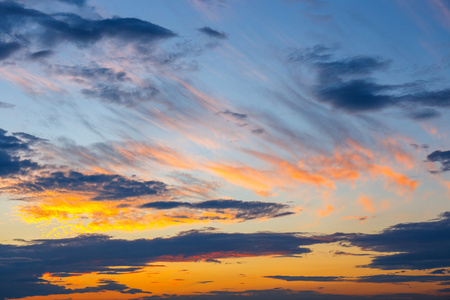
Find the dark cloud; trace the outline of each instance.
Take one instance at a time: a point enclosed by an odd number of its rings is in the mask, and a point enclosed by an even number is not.
[[[442,115],[437,111],[433,109],[424,109],[422,110],[411,112],[408,114],[409,117],[416,120],[425,120],[438,117]]]
[[[229,111],[230,110],[225,110],[227,111],[222,112],[222,114],[228,115],[236,119],[237,120],[243,120],[247,118],[248,116],[247,114],[243,114]]]
[[[386,85],[379,85],[370,80],[356,79],[353,80],[322,86],[318,89],[317,93],[321,100],[331,104],[334,107],[350,112],[377,110],[394,104],[395,100],[385,93],[388,90],[393,88]]]
[[[406,110],[408,116],[413,119],[423,120],[440,116],[436,108],[450,108],[450,89],[434,90],[428,90],[422,82],[412,82],[399,85],[383,84],[378,83],[373,77],[376,72],[386,70],[391,62],[377,57],[367,56],[357,56],[341,59],[336,58],[331,54],[333,49],[322,45],[318,45],[314,47],[293,51],[288,57],[288,63],[299,63],[304,66],[312,67],[318,75],[314,91],[319,101],[329,104],[333,107],[351,113],[375,111],[390,107],[397,107]]]
[[[446,281],[450,280],[450,276],[426,275],[404,275],[386,274],[381,275],[374,275],[359,277],[356,282],[382,283],[395,283],[416,282],[437,282]]]
[[[221,39],[227,39],[227,35],[223,32],[220,32],[209,27],[202,27],[197,30],[204,34],[212,38]]]
[[[51,56],[54,52],[51,50],[43,50],[41,51],[35,52],[30,54],[30,58],[33,60],[37,60]]]
[[[88,97],[96,98],[102,101],[117,104],[128,106],[134,106],[136,103],[148,101],[154,99],[157,94],[159,93],[158,89],[151,85],[148,85],[144,87],[137,87],[130,89],[124,89],[121,85],[113,84],[99,84],[92,87],[88,89],[81,89],[82,94]]]
[[[282,211],[288,208],[288,206],[283,204],[255,201],[249,202],[238,200],[222,200],[211,200],[193,203],[187,202],[164,201],[150,202],[140,206],[143,208],[149,208],[163,210],[179,208],[199,209],[206,210],[232,210],[237,211],[236,218],[238,219],[251,220],[251,219],[267,217],[272,218],[293,214],[293,212]]]
[[[260,134],[264,133],[264,129],[260,128],[252,130],[252,133],[260,135],[258,134]]]
[[[12,108],[16,106],[13,104],[2,102],[0,100],[0,108]]]
[[[288,289],[274,288],[276,289],[256,290],[245,290],[236,292],[224,291],[212,291],[208,293],[200,295],[175,295],[153,296],[137,298],[133,300],[155,300],[159,299],[174,300],[227,300],[231,299],[236,300],[271,300],[275,299],[280,300],[297,300],[301,299],[310,300],[390,300],[394,299],[411,300],[447,300],[449,295],[434,295],[413,293],[393,294],[361,295],[322,294],[316,291],[296,291]]]
[[[366,267],[388,270],[401,269],[418,269],[418,270],[450,267],[450,212],[445,212],[438,219],[427,222],[407,223],[403,223],[392,226],[377,234],[355,234],[343,236],[343,240],[347,240],[352,244],[366,250],[388,253],[398,252],[395,254],[377,256]]]
[[[147,44],[154,41],[175,36],[173,32],[167,29],[149,22],[133,18],[116,18],[95,20],[85,19],[75,14],[63,13],[50,15],[37,10],[25,8],[24,6],[11,2],[2,2],[0,5],[0,15],[2,15],[0,22],[0,27],[5,34],[19,37],[28,41],[36,40],[40,44],[51,46],[67,41],[83,47],[93,44],[105,38],[110,38],[119,40],[123,43],[134,43]],[[68,1],[74,3],[82,4],[82,1]],[[14,41],[11,43],[17,43],[20,41]]]
[[[65,273],[71,275],[93,272],[109,272],[115,270],[117,266],[124,266],[128,268],[143,267],[152,262],[183,261],[197,261],[211,259],[248,256],[297,255],[310,252],[305,246],[327,242],[325,240],[288,233],[273,233],[267,232],[246,234],[242,233],[223,233],[192,230],[170,238],[164,238],[129,240],[113,239],[104,235],[85,235],[73,238],[37,240],[21,245],[0,244],[0,290],[3,298],[15,298],[36,295],[43,295],[82,292],[96,292],[100,290],[114,290],[129,293],[141,292],[127,287],[114,282],[105,280],[97,287],[91,287],[81,290],[72,290],[50,284],[44,280],[38,279],[44,272],[60,276]]]
[[[341,281],[345,280],[345,277],[325,276],[287,276],[275,275],[273,276],[264,276],[265,278],[269,278],[282,280],[287,281],[307,281],[322,282]]]
[[[148,196],[162,194],[167,192],[167,186],[163,182],[157,181],[141,181],[130,179],[120,175],[102,174],[86,175],[82,173],[73,171],[67,172],[54,172],[46,175],[36,176],[31,180],[19,183],[13,188],[16,193],[24,193],[48,191],[52,191],[89,192],[95,194],[92,200],[112,200],[123,199],[131,197]]]
[[[53,67],[56,73],[65,75],[70,76],[76,81],[81,81],[86,80],[91,81],[94,79],[98,79],[103,81],[114,82],[122,82],[131,80],[127,76],[126,72],[122,71],[117,72],[110,68],[95,66],[86,67],[80,66],[73,66],[57,65]]]
[[[385,274],[379,275],[372,275],[353,278],[348,277],[336,276],[284,276],[280,275],[270,276],[264,276],[265,278],[269,278],[282,280],[287,281],[303,281],[324,282],[341,281],[352,282],[382,283],[394,283],[417,282],[439,282],[446,281],[450,280],[450,276],[426,275],[407,275]]]
[[[7,131],[0,129],[0,177],[5,177],[15,175],[24,175],[34,170],[40,169],[39,164],[28,159],[22,159],[21,156],[28,154],[32,151],[30,146],[41,139],[35,137],[31,135],[25,135],[21,133],[17,133],[12,135],[7,135]]]
[[[4,43],[0,42],[0,60],[6,59],[7,58],[15,52],[19,50],[21,47],[21,46],[18,42],[14,42]]]
[[[121,284],[113,280],[108,280],[104,279],[99,281],[100,285],[99,285],[95,287],[87,287],[82,289],[72,290],[71,293],[79,293],[80,291],[84,293],[95,293],[105,291],[114,291],[119,292],[123,294],[131,294],[144,293],[151,294],[151,292],[144,291],[140,289],[133,288],[129,288],[129,287],[123,284]]]
[[[439,269],[435,270],[429,273],[432,274],[448,274],[450,273],[449,270],[445,269]]]
[[[69,4],[74,5],[80,7],[80,8],[85,6],[86,4],[86,0],[58,0],[58,1]]]
[[[73,81],[85,87],[81,91],[82,94],[91,98],[96,98],[102,101],[121,105],[132,106],[139,102],[145,102],[153,99],[159,94],[159,90],[155,86],[149,82],[136,86],[124,71],[115,71],[110,68],[95,66],[86,67],[78,66],[63,66],[59,65],[52,68],[53,72],[69,77]]]
[[[95,293],[109,291],[119,292],[123,294],[135,294],[142,293],[151,294],[151,292],[141,290],[141,289],[130,288],[113,280],[100,280],[98,286],[88,287],[76,289],[71,289],[53,284],[45,280],[33,278],[25,278],[13,282],[9,282],[9,285],[5,287],[1,282],[0,284],[1,289],[0,299],[4,300],[12,298],[21,298],[29,296],[42,296],[62,294],[66,295],[76,293]]]
[[[441,168],[440,172],[443,172],[450,171],[450,150],[444,151],[436,150],[427,156],[427,161],[432,162],[438,162],[441,164]],[[432,171],[432,173],[436,172],[437,171]]]

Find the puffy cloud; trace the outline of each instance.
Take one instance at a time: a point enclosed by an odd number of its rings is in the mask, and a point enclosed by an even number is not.
[[[18,33],[22,33],[31,40],[36,39],[38,43],[42,43],[48,45],[55,45],[65,41],[71,42],[82,47],[87,46],[100,40],[106,38],[112,38],[124,43],[134,42],[147,44],[159,39],[167,38],[175,36],[172,31],[149,22],[133,18],[116,18],[95,20],[85,19],[75,14],[58,14],[52,15],[33,9],[29,9],[12,2],[2,2],[0,5],[0,12],[3,16],[0,25],[4,31],[10,34]],[[32,28],[33,30],[24,33],[24,27]]]
[[[15,193],[21,193],[25,194],[48,191],[93,193],[93,200],[120,200],[132,197],[148,196],[162,194],[167,191],[167,186],[163,182],[157,181],[141,181],[130,179],[120,175],[112,174],[98,174],[86,175],[82,173],[73,171],[65,172],[54,172],[47,175],[35,176],[29,181],[23,181],[14,186],[12,189]]]
[[[439,172],[443,172],[450,171],[450,150],[445,151],[437,150],[427,156],[427,160],[430,162],[439,162],[441,165],[441,171]],[[434,173],[439,171],[430,171]]]
[[[11,135],[7,135],[7,131],[0,129],[0,177],[6,177],[14,175],[22,175],[27,174],[30,172],[41,168],[39,164],[29,159],[22,159],[20,155],[26,155],[32,152],[31,146],[40,140],[40,139],[28,134],[18,133]]]
[[[403,269],[409,269],[418,270],[450,267],[450,212],[445,212],[438,219],[427,222],[405,223],[401,223],[388,228],[377,234],[354,234],[343,237],[353,245],[358,246],[365,250],[375,251],[385,253],[398,252],[395,254],[388,254],[375,257],[366,267],[375,268],[386,270]]]
[[[317,74],[317,81],[313,88],[315,95],[319,101],[329,104],[333,107],[351,113],[355,113],[375,111],[390,107],[399,107],[406,110],[408,116],[414,119],[427,119],[441,115],[435,108],[450,108],[450,89],[428,90],[422,83],[412,82],[396,85],[379,83],[372,77],[376,72],[385,70],[390,66],[390,61],[371,56],[357,56],[340,59],[332,56],[332,49],[323,45],[318,46],[293,51],[288,57],[288,62],[299,63],[304,66],[313,68]]]

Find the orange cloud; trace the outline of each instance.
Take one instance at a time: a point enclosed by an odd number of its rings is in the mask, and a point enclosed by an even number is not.
[[[413,167],[414,163],[414,157],[405,151],[403,150],[402,146],[398,141],[398,140],[391,137],[381,141],[384,147],[388,152],[390,155],[394,157],[395,161],[402,164],[408,168],[410,169]]]
[[[249,211],[236,207],[224,208],[220,207],[216,208],[199,208],[184,206],[175,207],[170,209],[151,209],[141,207],[145,200],[125,201],[94,201],[82,194],[69,196],[63,193],[52,193],[48,192],[43,195],[36,195],[38,202],[26,204],[16,207],[16,216],[27,223],[38,224],[50,228],[48,235],[58,236],[76,233],[87,233],[104,232],[113,230],[128,231],[136,231],[150,229],[155,229],[188,224],[217,222],[226,223],[239,222],[251,219],[265,220],[285,211],[274,211],[273,215],[267,214],[265,211],[259,215],[249,215]]]
[[[373,213],[375,212],[375,208],[372,202],[369,197],[365,196],[358,198],[358,204],[359,202],[363,206],[365,210],[370,212]]]
[[[329,215],[334,211],[334,207],[330,205],[326,205],[326,207],[324,209],[320,210],[318,210],[318,216],[320,217],[324,217]]]

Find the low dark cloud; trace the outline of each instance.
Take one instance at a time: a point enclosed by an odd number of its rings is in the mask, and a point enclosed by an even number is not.
[[[87,175],[79,172],[71,171],[66,172],[54,172],[33,177],[30,181],[22,181],[12,188],[15,193],[21,193],[25,194],[37,192],[50,191],[88,192],[94,194],[93,200],[113,200],[124,199],[134,197],[158,195],[167,192],[167,186],[163,182],[157,181],[141,181],[130,179],[120,175],[110,174],[99,174]]]
[[[220,32],[209,27],[202,27],[197,30],[204,34],[212,38],[221,39],[227,39],[227,35],[223,32]]]
[[[449,270],[445,269],[439,269],[435,270],[429,273],[432,274],[450,274]]]
[[[318,100],[328,104],[335,108],[351,113],[378,111],[386,108],[393,107],[404,109],[410,118],[420,120],[441,116],[437,109],[450,107],[450,89],[428,90],[422,82],[413,82],[397,85],[378,83],[374,76],[376,72],[385,71],[389,66],[391,62],[378,57],[368,56],[357,56],[340,59],[332,55],[332,49],[321,44],[314,47],[293,51],[288,57],[288,62],[312,67],[317,74],[317,82],[313,89]]]
[[[380,275],[373,275],[360,277],[355,281],[359,282],[380,283],[395,283],[416,282],[437,282],[446,281],[450,280],[450,276],[428,275],[405,275],[385,274]]]
[[[41,140],[40,139],[28,134],[18,133],[12,135],[8,135],[6,130],[0,129],[0,177],[6,177],[16,175],[24,175],[34,170],[40,169],[39,164],[29,159],[22,159],[21,156],[26,155],[32,152],[31,146],[35,143]]]
[[[440,172],[443,172],[450,171],[450,150],[445,151],[437,150],[427,156],[427,161],[432,162],[438,162],[442,165],[441,166]],[[430,171],[433,173],[439,173],[439,171]]]
[[[450,212],[445,212],[438,219],[427,222],[407,223],[398,224],[388,228],[377,234],[357,234],[343,235],[341,239],[349,241],[352,245],[360,247],[365,250],[387,253],[398,252],[395,254],[376,256],[366,267],[388,270],[401,269],[406,269],[419,270],[450,267]],[[336,237],[340,234],[335,234]]]
[[[436,295],[413,293],[382,294],[372,295],[353,295],[331,294],[326,294],[315,291],[296,291],[288,289],[274,288],[275,289],[257,290],[245,290],[236,292],[224,291],[211,291],[208,293],[200,295],[175,295],[153,296],[136,298],[132,300],[157,300],[161,299],[172,300],[227,300],[231,299],[236,300],[271,300],[275,299],[280,300],[297,300],[301,299],[314,300],[390,300],[394,299],[411,300],[447,300],[449,295]]]
[[[378,275],[371,275],[352,278],[351,277],[333,276],[285,276],[281,275],[265,276],[263,277],[268,278],[277,279],[287,281],[300,281],[305,282],[309,281],[316,282],[355,282],[378,283],[395,283],[418,282],[441,282],[450,280],[450,276],[428,275],[407,275],[385,274]]]
[[[5,287],[0,282],[0,287],[2,287],[0,296],[0,300],[4,300],[14,298],[21,298],[31,296],[64,295],[76,293],[95,293],[109,291],[118,292],[124,294],[139,294],[137,293],[151,294],[151,292],[140,290],[142,289],[131,288],[123,284],[121,284],[113,280],[99,280],[98,285],[96,286],[74,289],[67,288],[63,286],[59,286],[51,283],[45,280],[33,278],[26,278],[13,282],[9,282],[9,286]]]
[[[164,238],[129,240],[114,239],[104,235],[85,235],[73,238],[59,239],[34,240],[23,245],[16,245],[0,244],[0,256],[2,260],[0,266],[0,288],[3,298],[16,298],[35,295],[66,294],[80,292],[97,292],[101,290],[115,290],[124,293],[135,293],[142,292],[108,280],[103,280],[98,287],[91,287],[81,290],[72,290],[57,286],[38,278],[46,273],[62,276],[66,273],[70,276],[92,272],[101,272],[106,273],[117,269],[112,267],[124,266],[128,268],[143,267],[153,262],[188,261],[198,261],[222,258],[250,256],[297,255],[311,252],[306,246],[326,242],[325,240],[288,233],[223,233],[192,230],[170,238]]]
[[[272,276],[264,276],[265,278],[269,278],[282,280],[287,281],[307,281],[322,282],[341,281],[345,280],[345,277],[325,276],[290,276],[274,275]]]
[[[211,200],[193,203],[187,202],[164,201],[150,202],[143,205],[140,207],[154,209],[165,210],[179,208],[183,208],[207,210],[217,210],[215,211],[230,210],[237,211],[235,218],[239,219],[248,220],[267,217],[271,218],[293,214],[293,212],[284,211],[289,207],[287,205],[276,203],[254,201],[228,200],[219,199],[221,200]]]

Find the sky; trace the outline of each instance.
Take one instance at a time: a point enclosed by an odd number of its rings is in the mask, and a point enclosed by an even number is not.
[[[450,0],[278,0],[49,0],[31,1],[0,1],[0,299],[52,300],[115,299],[146,300],[298,299],[315,300],[423,299],[442,300],[450,296]]]

